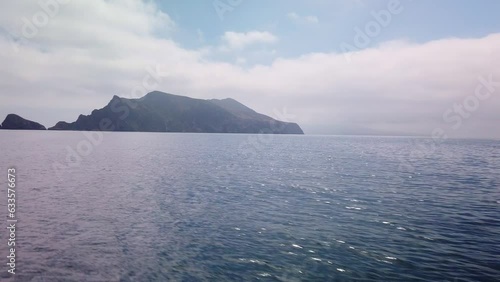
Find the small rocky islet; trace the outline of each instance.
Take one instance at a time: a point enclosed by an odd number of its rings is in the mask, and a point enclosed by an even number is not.
[[[297,123],[280,121],[259,113],[231,98],[221,100],[217,99],[204,100],[154,91],[138,99],[131,99],[114,96],[106,106],[100,109],[93,110],[90,115],[81,115],[73,122],[60,121],[54,126],[48,130],[99,131],[163,132],[219,133],[230,133],[305,134]],[[9,114],[1,125],[0,129],[23,130],[47,130],[44,126],[36,122],[28,120],[14,114]]]

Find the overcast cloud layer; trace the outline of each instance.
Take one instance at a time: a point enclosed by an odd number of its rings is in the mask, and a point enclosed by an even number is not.
[[[272,56],[274,46],[281,37],[267,30],[228,30],[219,36],[219,44],[189,49],[174,41],[171,36],[183,28],[166,11],[162,11],[152,2],[128,1],[96,1],[74,0],[60,7],[46,25],[31,33],[23,32],[23,17],[30,19],[42,9],[36,1],[5,1],[0,12],[0,75],[1,96],[0,119],[12,112],[52,127],[59,120],[74,121],[80,113],[88,114],[95,108],[102,108],[114,95],[137,98],[141,92],[134,92],[148,73],[147,69],[158,69],[165,75],[156,88],[161,91],[198,98],[233,98],[264,114],[286,111],[307,133],[330,134],[382,134],[399,135],[412,134],[428,136],[439,126],[450,136],[486,138],[500,138],[500,33],[478,38],[447,38],[418,44],[402,40],[386,42],[375,47],[356,51],[347,58],[335,45],[329,53],[310,53],[297,57],[273,57],[268,64],[251,63],[254,55],[259,52]],[[488,87],[482,87],[483,99],[473,106],[475,92],[480,84],[480,77],[494,81],[494,90],[486,97]],[[460,117],[462,124],[457,127],[457,114],[446,112],[465,101],[470,104],[465,116]],[[303,18],[305,22],[317,25],[322,22],[311,15]],[[301,18],[292,12],[289,16],[296,21]]]

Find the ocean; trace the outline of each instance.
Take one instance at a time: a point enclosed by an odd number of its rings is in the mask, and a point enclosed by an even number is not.
[[[1,269],[0,280],[31,281],[500,281],[500,140],[441,140],[407,137],[378,137],[144,133],[99,133],[2,130],[0,134],[1,162],[1,184],[0,211],[7,227],[7,169],[16,169],[16,275],[8,274],[8,233],[3,226],[0,240]]]

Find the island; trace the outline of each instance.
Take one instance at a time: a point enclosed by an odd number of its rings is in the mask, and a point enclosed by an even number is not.
[[[0,129],[9,130],[46,130],[45,126],[42,125],[36,122],[25,119],[15,114],[8,114],[7,116],[0,127]]]
[[[224,133],[305,134],[297,123],[280,121],[259,113],[230,98],[220,100],[216,99],[204,100],[155,91],[137,99],[122,98],[115,95],[107,105],[100,109],[93,110],[90,115],[80,115],[75,122],[60,121],[48,130],[100,131],[126,131],[149,132],[180,132],[203,133]]]

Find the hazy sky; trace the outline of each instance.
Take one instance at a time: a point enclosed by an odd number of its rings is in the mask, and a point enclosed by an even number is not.
[[[156,90],[198,98],[233,98],[260,112],[275,117],[286,116],[292,121],[298,122],[307,134],[413,134],[429,136],[439,128],[446,135],[459,137],[500,138],[500,1],[494,0],[407,0],[345,0],[275,1],[253,0],[148,1],[118,0],[36,0],[2,1],[0,12],[0,85],[1,89],[0,120],[11,112],[51,127],[59,120],[73,121],[81,114],[86,114],[107,104],[113,95],[137,98],[150,91]]]

